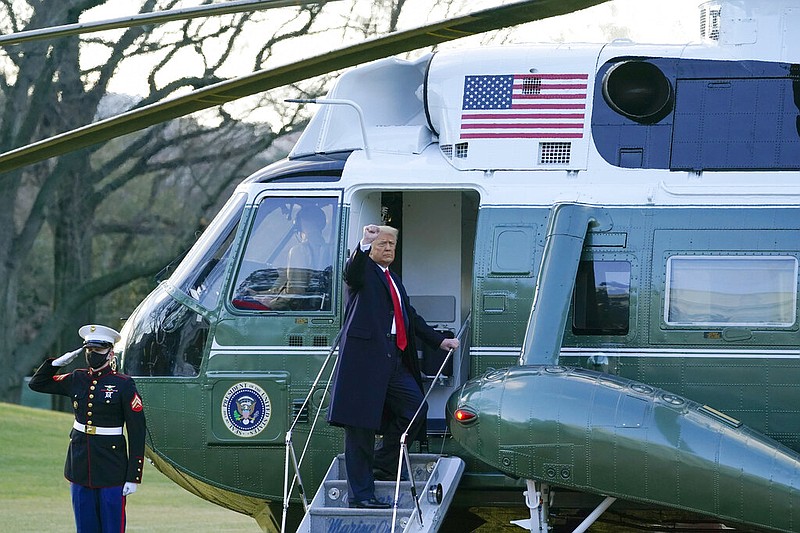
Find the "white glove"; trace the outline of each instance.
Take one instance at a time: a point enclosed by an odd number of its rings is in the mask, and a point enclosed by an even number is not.
[[[79,355],[85,350],[81,347],[73,351],[65,353],[61,356],[52,361],[52,365],[58,367],[62,367],[67,365],[70,363]]]
[[[123,487],[122,494],[123,496],[127,496],[136,492],[137,488],[137,484],[132,482],[126,482]]]

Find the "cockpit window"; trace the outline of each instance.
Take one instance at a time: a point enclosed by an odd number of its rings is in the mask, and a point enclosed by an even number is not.
[[[764,256],[672,256],[667,262],[665,306],[664,311],[666,324],[673,326],[747,326],[776,327],[793,325],[796,320],[798,263],[796,257]]]
[[[233,306],[241,310],[262,311],[330,311],[332,307],[332,285],[338,236],[338,206],[336,198],[313,197],[267,197],[260,203],[237,275],[232,302]]]
[[[232,197],[212,223],[195,244],[170,279],[170,283],[192,297],[209,310],[215,308],[218,301],[224,272],[231,254],[231,247],[246,200],[246,194],[242,193]]]

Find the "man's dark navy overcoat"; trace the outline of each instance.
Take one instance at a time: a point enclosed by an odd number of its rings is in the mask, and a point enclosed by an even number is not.
[[[385,397],[389,380],[395,364],[396,350],[390,337],[394,311],[388,283],[380,266],[357,244],[346,265],[344,276],[347,289],[347,306],[336,371],[333,382],[331,403],[328,412],[328,420],[332,425],[368,428],[381,432]],[[404,311],[409,343],[402,355],[404,362],[422,388],[415,339],[419,339],[437,349],[445,337],[427,324],[416,312],[410,304],[408,296],[400,279],[392,273],[395,283],[399,289]]]

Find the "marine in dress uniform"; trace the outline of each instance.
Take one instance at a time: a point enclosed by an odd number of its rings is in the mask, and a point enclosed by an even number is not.
[[[120,333],[110,328],[99,325],[89,325],[79,328],[79,334],[84,340],[83,347],[56,358],[48,358],[35,373],[29,384],[34,391],[71,397],[75,417],[66,459],[64,474],[71,483],[72,501],[78,533],[118,533],[125,530],[125,511],[126,497],[135,491],[142,478],[146,427],[143,403],[132,378],[116,371],[111,364],[114,354],[112,345],[120,340]],[[56,372],[81,354],[85,354],[88,367],[62,374]],[[128,442],[123,433],[123,426],[127,428]]]

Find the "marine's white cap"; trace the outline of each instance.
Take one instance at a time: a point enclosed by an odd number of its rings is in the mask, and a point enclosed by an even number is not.
[[[84,339],[84,346],[97,345],[101,346],[108,345],[113,345],[121,339],[120,333],[113,329],[102,325],[84,325],[78,331],[79,335]]]

